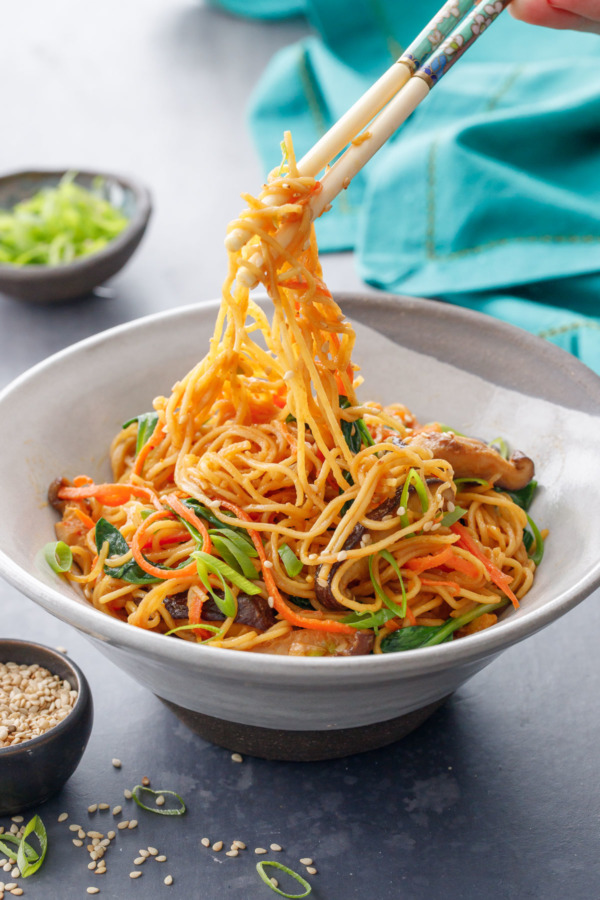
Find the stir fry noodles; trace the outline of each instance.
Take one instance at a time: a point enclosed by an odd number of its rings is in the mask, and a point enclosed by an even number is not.
[[[320,182],[298,175],[291,140],[286,135],[284,161],[258,197],[243,196],[248,206],[230,226],[227,240],[229,267],[214,332],[207,355],[165,396],[124,424],[109,448],[114,481],[98,485],[86,476],[57,480],[50,488],[50,500],[63,516],[56,527],[59,543],[52,548],[54,568],[80,587],[88,601],[103,612],[138,627],[221,648],[294,655],[349,655],[398,651],[441,643],[493,625],[504,606],[516,606],[530,588],[543,551],[543,537],[526,511],[535,491],[533,461],[517,451],[510,456],[502,440],[491,445],[455,432],[440,423],[421,424],[400,402],[386,406],[356,397],[361,380],[353,360],[354,331],[322,280],[309,204]],[[269,314],[251,298],[251,285],[262,283],[271,299]]]

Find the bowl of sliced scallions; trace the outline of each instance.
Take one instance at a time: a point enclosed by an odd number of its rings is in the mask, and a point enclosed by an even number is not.
[[[20,172],[0,177],[0,291],[16,298],[36,302],[50,302],[82,297],[114,275],[125,265],[141,241],[151,213],[151,200],[148,190],[131,179],[115,175],[62,170]]]

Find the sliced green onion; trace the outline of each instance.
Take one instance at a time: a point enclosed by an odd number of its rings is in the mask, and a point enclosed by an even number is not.
[[[258,553],[251,540],[246,534],[225,527],[209,529],[209,535],[217,534],[223,536],[229,541],[236,546],[246,555],[251,558],[258,558]]]
[[[40,817],[35,815],[26,826],[20,841],[17,856],[17,867],[20,871],[21,877],[25,878],[35,873],[43,864],[47,849],[48,842],[46,830]],[[40,853],[36,855],[36,860],[28,859],[27,849],[33,849],[27,844],[26,839],[32,832],[37,838],[40,845]]]
[[[126,428],[134,422],[137,422],[138,426],[135,455],[138,456],[141,449],[147,442],[154,432],[159,420],[158,414],[155,412],[141,414],[129,420],[122,425],[122,428]]]
[[[18,847],[23,846],[24,852],[28,860],[32,862],[38,859],[38,853],[26,842],[12,834],[8,833],[3,833],[0,842],[0,852],[4,853],[10,860],[16,861],[18,854]],[[8,846],[5,841],[8,841],[16,845],[13,847]]]
[[[463,516],[467,513],[467,510],[460,507],[461,506],[456,506],[452,512],[448,512],[441,520],[441,526],[448,527],[454,524]]]
[[[132,796],[136,804],[143,809],[160,815],[169,816],[182,816],[186,811],[186,807],[184,802],[180,795],[173,791],[167,790],[160,790],[156,791],[138,784],[132,791]],[[168,798],[175,798],[181,806],[175,808],[170,808],[151,806],[146,805],[140,797],[140,793],[149,794],[154,798],[161,796]]]
[[[367,612],[363,613],[357,612],[353,612],[341,619],[341,622],[359,630],[368,629],[376,630],[384,625],[391,619],[397,616],[396,612],[386,607],[373,612]]]
[[[503,437],[498,437],[489,442],[489,446],[496,450],[504,459],[508,459],[509,455],[509,446]]]
[[[212,561],[215,557],[209,557],[210,563],[208,564],[201,558],[196,558],[196,565],[198,576],[202,584],[211,596],[222,613],[228,618],[235,618],[238,609],[237,602],[229,586],[226,582],[221,572],[212,565]],[[209,578],[209,571],[217,576],[223,589],[223,597],[220,597],[214,590]],[[208,556],[208,554],[203,554],[203,556]],[[203,551],[197,551],[199,554]]]
[[[278,553],[283,563],[287,573],[291,578],[295,577],[303,570],[303,564],[289,546],[285,542],[278,547]]]
[[[366,424],[362,418],[356,421],[356,425],[362,437],[362,440],[365,446],[374,446],[375,442]]]
[[[401,614],[403,619],[406,615],[408,602],[402,575],[399,567],[391,552],[386,549],[384,549],[378,552],[382,558],[391,565],[399,581],[401,588],[403,600],[402,599]]]
[[[478,484],[484,486],[490,485],[488,479],[483,479],[475,477],[464,477],[460,478],[455,478],[453,483],[457,485],[466,483],[469,484]]]
[[[482,605],[460,617],[448,619],[445,623],[439,626],[409,626],[386,636],[381,644],[381,652],[398,652],[432,646],[452,640],[454,632],[485,613],[492,612],[503,607],[508,603],[508,598],[498,602]]]
[[[276,861],[262,861],[256,864],[256,868],[259,875],[263,882],[276,893],[290,900],[299,900],[308,896],[312,890],[311,885],[300,875],[286,866]],[[297,881],[301,887],[305,889],[304,893],[298,894],[287,893],[281,890],[273,884],[270,877],[263,869],[267,866],[278,869]]]
[[[408,504],[408,499],[411,481],[413,483],[416,491],[421,503],[422,512],[425,513],[429,507],[429,501],[426,488],[421,478],[415,469],[411,468],[405,481],[402,492],[399,506],[407,510]],[[407,511],[400,518],[402,529],[409,526],[409,521]]]
[[[201,561],[215,574],[219,574],[236,586],[241,590],[250,595],[260,594],[261,589],[245,577],[237,572],[224,562],[200,550],[192,552],[191,556],[196,562]]]
[[[215,534],[213,529],[208,532],[211,535],[213,544],[215,548],[227,564],[247,578],[252,579],[257,579],[259,575],[251,560],[244,550],[241,550],[237,544],[227,536]]]
[[[403,617],[406,615],[386,593],[375,577],[373,570],[373,565],[374,557],[370,556],[368,559],[369,575],[374,588],[377,595],[380,599],[385,607],[392,611],[396,616]]]
[[[60,574],[69,571],[72,565],[73,559],[71,548],[63,541],[47,543],[43,549],[43,555],[46,562],[55,573]]]
[[[533,552],[528,554],[536,566],[539,566],[542,560],[544,553],[544,543],[539,528],[530,516],[526,513],[529,526],[533,534],[535,541],[535,548]]]
[[[178,626],[164,633],[167,636],[183,630],[189,630],[200,629],[215,633],[217,636],[222,631],[222,627],[213,626],[204,623],[192,624]],[[213,640],[213,638],[209,638],[205,640]]]
[[[441,432],[451,432],[458,436],[465,436],[464,433],[461,433],[451,426],[439,423],[428,423],[432,425],[438,424]],[[425,430],[428,428],[425,426]]]

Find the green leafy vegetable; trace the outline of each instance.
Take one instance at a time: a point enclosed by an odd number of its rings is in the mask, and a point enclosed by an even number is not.
[[[71,548],[63,541],[47,543],[43,549],[43,555],[46,562],[55,573],[60,574],[69,571],[72,565],[73,559]]]
[[[387,608],[382,608],[375,612],[364,612],[366,613],[353,612],[341,619],[342,623],[349,625],[357,629],[373,629],[376,631],[390,620],[398,615],[397,611]]]
[[[256,868],[259,875],[263,882],[272,890],[276,893],[290,900],[299,900],[308,896],[312,890],[311,885],[300,875],[286,866],[276,861],[262,861],[256,864]],[[304,888],[304,893],[298,894],[287,893],[275,886],[271,880],[271,878],[264,870],[267,866],[277,869],[285,873],[297,881],[302,888]]]
[[[391,565],[398,579],[401,586],[402,596],[403,597],[401,609],[401,617],[403,618],[406,616],[408,603],[403,578],[399,567],[394,557],[387,549],[379,550],[379,555],[387,562]]]
[[[300,608],[308,610],[313,610],[314,608],[311,602],[308,598],[304,598],[299,596],[289,595],[288,600]]]
[[[292,550],[287,544],[283,543],[278,549],[278,553],[283,563],[287,573],[292,578],[298,575],[303,570],[303,564]]]
[[[47,849],[47,833],[42,821],[36,814],[28,823],[25,828],[19,844],[17,858],[17,865],[23,878],[28,877],[36,872],[43,864]],[[26,841],[30,834],[34,833],[40,843],[40,851],[35,860],[29,857],[28,851],[33,849]]]
[[[168,790],[162,790],[156,791],[138,784],[132,791],[132,796],[138,807],[156,814],[167,816],[182,816],[186,811],[186,807],[184,801],[178,793]],[[179,807],[149,806],[143,802],[142,796],[150,795],[154,798],[161,796],[168,798],[175,798],[179,805]]]
[[[509,459],[509,448],[507,443],[504,438],[498,437],[489,442],[489,446],[494,449],[505,459]]]
[[[450,432],[458,436],[465,436],[464,433],[461,433],[451,426],[445,425],[446,424],[436,423],[439,425],[440,431],[445,433]],[[431,424],[437,424],[435,423],[428,423]],[[424,427],[427,428],[427,426]]]
[[[425,513],[429,507],[429,501],[426,488],[421,478],[415,469],[411,468],[405,481],[401,495],[400,506],[406,510],[408,506],[408,499],[411,482],[413,483],[421,504],[422,512]],[[402,529],[409,526],[409,521],[407,511],[400,518]]]
[[[352,422],[345,420],[341,420],[340,424],[343,435],[348,447],[353,454],[357,454],[360,450],[363,443],[367,446],[373,446],[375,442],[362,418]],[[339,404],[341,409],[347,409],[351,407],[349,399],[343,395],[339,395]]]
[[[526,512],[529,510],[537,491],[538,483],[535,479],[532,479],[525,487],[517,491],[509,491],[497,487],[494,489],[498,492],[507,494],[511,499],[515,503]]]
[[[217,528],[225,528],[248,538],[247,531],[242,528],[222,522],[211,510],[195,499],[189,498],[181,501],[182,503],[193,511],[198,517],[203,519],[211,526]],[[223,514],[226,518],[233,517],[233,514],[223,510]]]
[[[368,560],[369,574],[372,584],[377,595],[381,600],[385,607],[392,612],[395,616],[404,617],[406,614],[386,593],[375,577],[373,570],[374,557],[370,556]],[[404,589],[403,589],[403,602],[405,598]]]
[[[120,557],[129,552],[129,546],[119,530],[104,518],[100,518],[96,524],[95,539],[97,551],[100,553],[105,542],[109,543],[109,554],[104,566],[104,573],[126,582],[139,585],[160,583],[161,579],[147,573],[132,559],[118,566],[111,566],[107,563],[110,557]]]
[[[529,547],[527,547],[528,554],[537,567],[541,563],[544,553],[544,542],[538,527],[531,517],[527,513],[527,519],[535,541],[535,550],[531,553],[529,552],[534,541],[531,542]]]
[[[381,652],[393,652],[432,646],[451,640],[454,632],[484,614],[493,612],[503,607],[508,603],[508,599],[504,599],[497,602],[484,604],[459,617],[449,619],[440,626],[409,626],[386,636],[381,643]],[[409,632],[407,636],[402,636],[402,632]]]
[[[227,617],[235,617],[237,613],[237,602],[227,582],[228,581],[235,585],[241,590],[250,595],[260,593],[260,588],[231,567],[221,560],[198,549],[190,555],[196,562],[198,575],[205,588],[210,594],[220,610]],[[214,591],[209,579],[209,573],[214,574],[220,581],[224,596],[222,597]]]
[[[462,484],[477,484],[485,486],[489,484],[489,480],[473,477],[463,477],[454,479],[454,483],[457,485]]]
[[[101,250],[126,227],[128,220],[103,197],[103,183],[100,178],[90,191],[75,183],[76,173],[66,173],[55,188],[43,188],[28,199],[16,204],[10,211],[0,210],[0,262],[17,266],[32,265],[61,265]]]
[[[467,510],[460,507],[461,506],[456,506],[452,512],[448,512],[442,519],[441,522],[442,526],[447,527],[456,523],[461,517],[467,513]]]
[[[138,426],[135,455],[137,457],[140,451],[152,435],[158,423],[159,418],[157,412],[151,412],[138,415],[123,424],[123,429],[137,421]]]

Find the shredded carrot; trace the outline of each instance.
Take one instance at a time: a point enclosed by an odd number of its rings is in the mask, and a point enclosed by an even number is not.
[[[69,500],[78,500],[94,498],[103,505],[111,507],[121,506],[131,499],[132,495],[141,497],[152,503],[157,509],[161,510],[162,506],[156,494],[152,489],[139,485],[116,483],[95,484],[93,481],[81,486],[63,486],[58,491],[58,499]]]
[[[480,573],[476,566],[456,553],[452,552],[451,553],[444,567],[442,568],[447,568],[462,572],[470,578],[476,578],[480,577]]]
[[[93,484],[93,480],[87,476],[81,475],[74,478],[73,483],[76,487],[79,487],[88,484]]]
[[[460,537],[457,545],[465,549],[482,562],[488,573],[492,582],[511,600],[515,609],[519,609],[519,602],[516,596],[509,586],[511,580],[510,576],[503,573],[482,551],[475,542],[466,527],[459,523],[453,524],[450,529]]]
[[[202,548],[203,552],[210,554],[212,549],[212,543],[208,531],[204,522],[194,514],[194,512],[180,501],[175,493],[164,496],[164,501],[182,518],[198,531],[200,532],[203,542]]]
[[[175,577],[180,578],[191,577],[197,574],[197,570],[195,562],[190,563],[189,565],[177,570],[161,568],[152,564],[144,556],[142,550],[142,539],[145,538],[148,527],[155,522],[172,516],[172,513],[164,509],[153,513],[143,521],[134,534],[131,543],[131,549],[135,560],[140,567],[147,573],[155,577],[163,580],[167,580]]]
[[[206,599],[206,595],[203,596],[195,590],[191,592],[191,599],[188,599],[188,616],[190,624],[197,624],[201,622],[201,617],[203,605]],[[202,640],[205,640],[211,633],[201,628],[196,629],[192,629],[193,633]]]
[[[435,568],[448,563],[452,555],[452,548],[449,546],[437,553],[421,557],[414,557],[403,564],[403,568],[407,568],[417,573],[423,572],[428,569]]]
[[[80,508],[76,506],[69,507],[75,516],[89,529],[93,528],[96,524],[93,519],[84,512]]]
[[[410,625],[414,626],[417,624],[417,620],[411,608],[407,605],[406,613],[407,613],[406,617],[408,620]],[[404,627],[406,627],[405,624]]]
[[[165,433],[161,422],[158,421],[152,434],[148,440],[142,447],[136,458],[132,473],[139,476],[143,469],[144,464],[149,453],[163,440]]]
[[[440,580],[428,578],[421,578],[421,584],[425,585],[440,586],[446,586],[450,588],[455,592],[459,592],[461,589],[460,585],[457,582],[448,580]]]
[[[259,533],[253,529],[248,529],[248,533],[256,549],[260,559],[263,576],[269,594],[273,599],[275,608],[279,614],[293,625],[311,630],[320,630],[332,633],[354,634],[356,629],[341,622],[320,617],[320,613],[315,613],[314,617],[302,616],[292,611],[279,592],[270,568],[265,566],[267,559]],[[233,512],[239,520],[251,523],[252,519],[239,507],[225,500],[220,500],[221,505]]]

